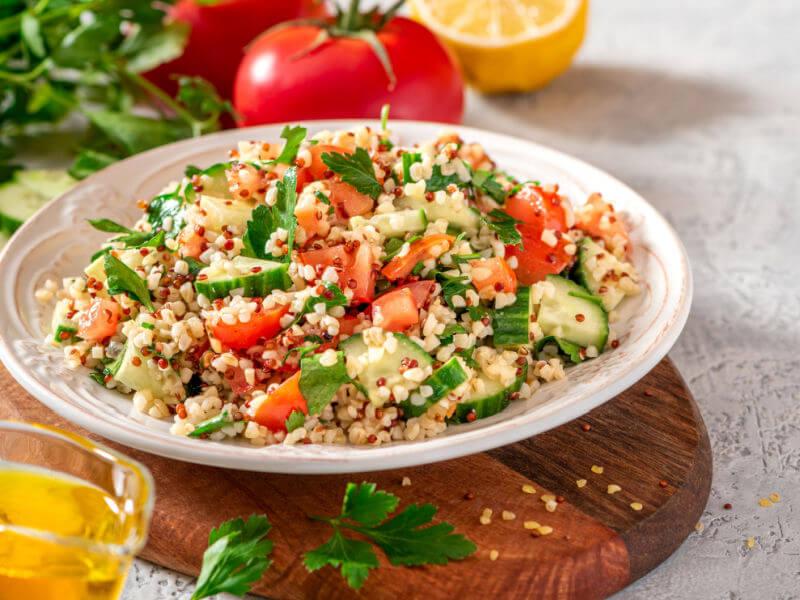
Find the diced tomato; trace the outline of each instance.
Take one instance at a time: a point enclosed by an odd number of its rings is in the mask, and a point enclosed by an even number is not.
[[[297,168],[297,182],[296,191],[299,193],[306,185],[314,180],[314,178],[308,168]],[[286,172],[291,166],[283,163],[276,163],[270,172],[267,177],[268,180],[277,178],[282,180]]]
[[[354,315],[346,315],[339,319],[339,335],[345,335],[350,336],[354,334],[355,328],[360,321],[358,317]]]
[[[299,410],[304,414],[308,415],[307,403],[300,392],[299,383],[301,374],[299,371],[283,382],[275,391],[267,396],[257,408],[253,420],[259,424],[266,427],[273,432],[286,431],[285,421],[294,411]]]
[[[78,336],[86,340],[99,341],[114,334],[119,318],[119,305],[113,301],[100,298],[93,300],[88,310],[79,316],[78,327]]]
[[[448,250],[455,239],[453,236],[442,234],[433,234],[412,242],[408,252],[402,256],[396,256],[383,268],[382,272],[390,281],[394,281],[410,274],[418,262],[432,258],[437,258]]]
[[[178,236],[179,250],[179,254],[183,257],[191,257],[197,259],[207,249],[208,245],[205,237],[198,234],[194,227],[188,225],[181,230]]]
[[[223,345],[233,349],[247,349],[257,344],[260,339],[270,339],[279,333],[282,329],[280,323],[281,319],[289,310],[289,306],[285,305],[269,310],[263,310],[252,314],[250,320],[243,323],[238,321],[230,325],[220,320],[215,324],[209,326],[212,333]]]
[[[570,201],[559,195],[556,187],[554,191],[546,191],[541,187],[527,182],[517,192],[507,200],[504,209],[506,213],[528,225],[537,226],[540,230],[549,229],[562,233],[568,229],[564,205]]]
[[[412,326],[419,323],[418,307],[410,288],[399,288],[381,295],[372,304],[372,320],[375,325],[387,331],[401,332]]]
[[[472,268],[471,273],[472,282],[478,291],[481,298],[492,299],[496,297],[498,293],[517,293],[517,278],[514,272],[505,260],[499,257],[485,259],[475,260],[470,262]]]
[[[327,215],[316,202],[310,201],[304,201],[304,203],[298,205],[295,209],[295,215],[298,221],[298,225],[304,229],[308,238],[316,236],[325,237],[330,230],[330,224],[327,219]]]
[[[312,157],[311,165],[306,165],[314,180],[323,179],[325,174],[329,169],[322,160],[322,153],[336,153],[351,154],[352,150],[339,146],[326,144],[317,144],[308,149]]]
[[[628,234],[622,222],[611,204],[605,201],[600,194],[596,193],[590,196],[584,206],[579,207],[576,211],[576,226],[591,235],[603,239],[607,247],[615,251],[621,246],[625,254],[630,253],[631,246]],[[615,254],[622,254],[622,252],[615,252]]]
[[[423,280],[404,284],[395,288],[398,290],[408,288],[412,294],[418,308],[425,308],[428,303],[437,283],[433,280]]]
[[[248,382],[243,369],[239,367],[228,369],[230,370],[224,374],[229,383],[233,392],[237,394],[243,394],[249,392],[254,389],[254,384]]]
[[[347,218],[365,214],[371,211],[374,205],[374,201],[370,196],[360,193],[351,185],[347,183],[330,179],[328,183],[331,192],[330,199],[336,210],[337,214],[340,218]]]
[[[339,286],[342,290],[349,289],[353,292],[353,303],[370,302],[374,297],[375,282],[377,273],[373,267],[374,255],[372,247],[363,243],[350,251],[344,244],[321,249],[307,251],[300,254],[300,258],[304,264],[314,266],[319,274],[327,266],[334,266],[339,276]]]
[[[555,247],[551,247],[541,239],[541,231],[536,227],[518,225],[518,229],[522,235],[524,250],[521,250],[519,246],[506,246],[506,257],[517,257],[518,265],[515,270],[517,278],[522,285],[529,285],[545,279],[546,275],[561,273],[574,257],[566,253],[565,248],[570,242],[557,235],[557,243]]]

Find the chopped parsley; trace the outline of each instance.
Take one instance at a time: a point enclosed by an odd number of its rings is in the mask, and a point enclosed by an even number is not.
[[[298,428],[303,426],[305,422],[306,416],[301,410],[295,409],[288,417],[285,422],[287,433],[291,432]]]
[[[242,239],[244,246],[241,255],[254,258],[283,261],[290,261],[297,221],[294,213],[297,197],[296,189],[297,175],[295,167],[291,167],[285,173],[282,181],[277,182],[277,199],[274,206],[258,205],[253,211],[250,219],[246,224],[246,229]],[[273,257],[271,252],[267,252],[266,247],[272,233],[276,232],[278,228],[284,229],[288,234],[286,245],[288,249],[287,254],[277,258]]]
[[[187,435],[190,437],[199,437],[204,434],[208,434],[216,431],[227,425],[231,424],[231,422],[227,420],[228,412],[224,410],[223,412],[198,424],[194,430]]]
[[[341,175],[343,181],[355,187],[357,191],[376,200],[384,188],[375,176],[372,160],[365,149],[358,146],[352,154],[334,153],[322,153],[322,162],[335,172]]]
[[[499,238],[504,244],[513,245],[518,245],[523,249],[521,235],[515,226],[523,222],[512,217],[499,209],[494,209],[486,215],[482,217],[483,222],[493,230],[495,231]]]
[[[173,238],[178,235],[184,224],[182,216],[184,207],[184,201],[180,194],[180,185],[173,192],[160,195],[151,200],[147,208],[148,220],[151,223],[153,232],[164,230],[166,237]]]
[[[495,174],[487,170],[476,170],[473,176],[472,181],[474,186],[494,199],[499,204],[504,204],[507,197],[506,192],[496,179]]]
[[[318,415],[330,403],[333,397],[342,385],[351,382],[346,370],[343,351],[336,351],[337,361],[333,366],[323,366],[320,361],[322,354],[315,354],[309,357],[304,357],[301,361],[301,372],[299,386],[301,395],[307,400],[308,415]]]
[[[104,254],[104,268],[107,278],[108,294],[113,295],[127,293],[134,299],[139,301],[147,307],[149,311],[153,312],[154,308],[146,282],[133,270],[120,260],[109,253]]]
[[[276,163],[281,163],[289,165],[293,164],[295,160],[301,144],[306,137],[307,133],[307,129],[300,126],[290,127],[286,125],[279,136],[287,141],[286,142],[280,154],[275,160]]]

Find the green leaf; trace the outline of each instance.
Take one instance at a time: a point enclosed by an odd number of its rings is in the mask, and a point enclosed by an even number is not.
[[[120,260],[109,253],[104,254],[104,268],[107,278],[108,294],[113,295],[127,293],[134,299],[139,301],[153,313],[154,309],[146,282],[133,270]]]
[[[106,218],[99,219],[88,219],[88,222],[96,229],[100,231],[114,233],[133,233],[133,231],[122,225]]]
[[[320,347],[321,344],[317,343],[307,347],[301,346],[296,346],[288,350],[281,362],[282,367],[293,352],[297,352],[298,356],[298,362],[302,360],[304,356],[305,356]],[[304,337],[310,337],[309,335]]]
[[[504,244],[513,245],[519,245],[523,250],[521,233],[515,227],[518,224],[523,222],[512,217],[499,209],[494,209],[486,215],[481,217],[485,224],[496,232],[499,238]]]
[[[130,155],[192,136],[192,131],[189,125],[182,121],[152,118],[119,112],[103,110],[88,113],[87,115],[92,124],[105,134],[116,145]]]
[[[442,295],[447,305],[453,310],[463,310],[463,307],[458,307],[453,304],[453,296],[457,295],[465,298],[466,291],[472,288],[469,279],[466,275],[462,276],[454,277],[441,273],[437,273],[437,278],[440,282],[442,286]]]
[[[322,153],[322,162],[335,172],[341,175],[343,181],[355,187],[357,191],[376,200],[384,188],[375,176],[372,160],[365,149],[357,147],[353,154],[333,153]]]
[[[327,309],[338,306],[348,306],[348,301],[342,290],[337,285],[330,282],[321,282],[325,289],[323,293],[317,296],[311,296],[307,298],[301,310],[297,315],[292,324],[298,323],[302,316],[314,311],[314,307],[318,304],[323,303]]]
[[[359,589],[367,578],[370,570],[379,567],[378,559],[369,543],[345,538],[337,527],[335,528],[333,537],[321,546],[304,554],[303,557],[306,568],[313,572],[327,565],[339,567],[342,575],[353,589]]]
[[[201,121],[213,121],[215,126],[205,126],[204,131],[218,130],[217,118],[226,112],[236,117],[235,110],[230,102],[221,98],[213,84],[201,77],[180,76],[178,80],[178,92],[176,98],[195,118]]]
[[[554,345],[559,355],[568,357],[571,362],[578,364],[584,360],[581,354],[582,348],[578,345],[561,338],[553,336],[546,336],[538,341],[535,347],[537,360],[543,360],[540,356],[545,347],[549,345]]]
[[[507,196],[505,191],[495,177],[494,173],[487,170],[476,170],[473,176],[472,182],[474,186],[494,199],[499,204],[504,204]]]
[[[301,360],[300,369],[301,373],[299,383],[300,392],[307,402],[308,415],[318,415],[331,401],[336,393],[342,385],[351,381],[347,373],[344,360],[344,355],[342,351],[336,351],[337,361],[333,366],[323,366],[320,361],[321,353],[305,357]]]
[[[243,239],[244,247],[242,251],[242,255],[254,258],[283,261],[290,261],[297,221],[294,212],[297,198],[296,189],[297,176],[295,167],[290,167],[285,173],[283,179],[276,184],[278,192],[275,205],[271,208],[261,204],[255,208],[247,224]],[[280,227],[288,232],[287,243],[287,254],[281,257],[274,257],[266,251],[266,245],[272,235]]]
[[[80,24],[64,36],[59,47],[53,53],[53,58],[59,66],[77,69],[83,69],[94,65],[98,66],[108,59],[111,43],[121,38],[120,28],[121,20],[119,16],[109,14],[90,22]]]
[[[291,432],[298,428],[303,426],[305,422],[306,416],[302,411],[295,409],[289,416],[286,420],[285,423],[287,433]]]
[[[367,527],[373,527],[386,519],[390,513],[396,509],[400,499],[387,492],[376,490],[376,484],[365,482],[359,485],[348,483],[345,493],[340,518],[353,520]]]
[[[289,165],[293,164],[296,158],[300,146],[302,142],[306,137],[307,133],[307,129],[300,126],[290,127],[286,125],[279,136],[287,141],[286,142],[280,154],[275,160],[275,162]]]
[[[190,600],[197,600],[223,592],[241,596],[247,593],[272,562],[266,557],[272,552],[273,542],[265,538],[271,527],[265,515],[251,515],[245,523],[241,518],[224,523],[217,529],[212,530],[209,536],[209,548],[204,552],[202,565],[196,588]]]
[[[397,516],[374,528],[359,527],[354,529],[370,537],[386,554],[392,564],[410,566],[429,564],[445,564],[452,559],[463,559],[477,550],[476,545],[461,534],[453,534],[454,528],[450,523],[440,523],[426,528],[421,526],[429,524],[437,510],[435,506],[428,504],[423,505],[411,504]]]
[[[208,265],[192,257],[186,257],[181,258],[188,264],[189,269],[189,273],[194,277],[196,277],[202,269],[206,268]]]
[[[421,153],[416,153],[407,152],[402,155],[403,174],[404,178],[404,183],[411,183],[415,180],[411,177],[410,170],[411,167],[414,163],[421,162]]]
[[[23,12],[21,19],[21,35],[26,45],[34,55],[40,58],[44,57],[46,53],[45,43],[41,31],[38,19],[32,14],[28,12]]]
[[[426,181],[426,192],[433,192],[445,190],[449,185],[453,184],[459,187],[465,187],[466,183],[462,181],[456,173],[446,176],[442,174],[441,167],[440,165],[433,165],[431,178]]]
[[[81,152],[68,170],[69,174],[76,179],[82,179],[112,164],[117,161],[122,157],[89,149],[86,149]]]
[[[127,38],[135,41],[130,43],[122,50],[127,57],[127,69],[134,73],[143,73],[149,71],[182,55],[189,37],[190,27],[185,23],[173,21],[156,30],[151,36],[146,34],[144,29],[140,27],[136,35]]]
[[[218,430],[227,425],[232,424],[227,418],[229,412],[225,411],[198,424],[194,430],[187,435],[190,437],[199,437],[204,434],[208,434]]]
[[[183,218],[184,202],[179,193],[181,186],[177,186],[173,192],[160,195],[151,200],[147,208],[148,222],[151,223],[153,231],[164,230],[167,237],[176,238],[183,226]]]

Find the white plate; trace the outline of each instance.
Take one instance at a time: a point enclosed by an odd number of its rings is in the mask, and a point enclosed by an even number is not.
[[[635,192],[607,174],[576,159],[527,141],[464,127],[456,128],[465,140],[481,142],[500,167],[520,177],[558,183],[575,204],[583,203],[590,192],[598,191],[624,213],[631,230],[634,263],[644,283],[642,295],[624,300],[615,327],[620,337],[620,347],[568,370],[567,379],[542,386],[531,401],[514,402],[504,412],[476,423],[449,427],[442,436],[417,442],[400,442],[378,447],[315,445],[252,447],[246,441],[220,443],[173,436],[168,431],[170,423],[132,413],[130,399],[97,386],[84,372],[65,368],[59,350],[43,345],[44,327],[48,326],[50,307],[42,308],[32,296],[46,279],[78,274],[106,235],[92,229],[85,219],[104,216],[129,224],[137,218],[136,200],[152,198],[166,184],[181,177],[185,164],[208,165],[225,159],[227,150],[243,139],[278,141],[280,125],[223,132],[154,149],[118,163],[90,177],[37,213],[15,234],[0,258],[0,281],[4,282],[0,302],[0,356],[11,374],[36,398],[64,417],[109,439],[163,456],[203,464],[258,471],[297,473],[334,473],[379,470],[433,462],[479,452],[530,437],[585,414],[635,383],[657,364],[675,342],[689,313],[692,286],[688,260],[679,239],[663,217]],[[390,126],[405,144],[434,138],[445,126],[433,123],[393,120]],[[348,128],[358,124],[353,121],[321,121],[307,123],[310,132]]]

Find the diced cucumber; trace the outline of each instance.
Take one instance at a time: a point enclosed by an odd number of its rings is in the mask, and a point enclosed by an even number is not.
[[[379,407],[384,405],[385,401],[378,392],[379,387],[386,387],[390,390],[396,385],[400,384],[405,387],[408,382],[401,373],[404,359],[416,360],[419,367],[425,367],[433,364],[433,359],[419,346],[403,334],[393,333],[394,338],[398,341],[396,350],[390,354],[382,348],[367,347],[362,334],[356,334],[339,343],[340,349],[344,351],[346,364],[366,363],[356,369],[358,373],[357,380],[367,391],[367,395],[372,403]],[[377,385],[378,380],[384,380],[382,386]]]
[[[185,390],[177,373],[170,368],[165,371],[152,372],[148,364],[148,358],[144,357],[129,339],[125,344],[122,352],[117,360],[108,367],[108,371],[117,381],[130,388],[137,391],[149,390],[155,398],[165,400],[172,397],[183,398],[185,394]]]
[[[54,335],[59,328],[72,329],[77,331],[77,322],[73,319],[66,317],[71,311],[70,307],[71,303],[71,299],[65,298],[57,302],[52,315],[50,330]]]
[[[200,208],[206,212],[206,217],[205,221],[206,227],[216,231],[220,231],[224,225],[243,227],[251,217],[255,205],[250,200],[236,199],[227,199],[204,194],[200,198]]]
[[[393,213],[381,214],[377,214],[368,219],[360,216],[350,217],[350,225],[351,229],[356,230],[366,225],[371,225],[384,236],[388,238],[397,238],[402,237],[408,232],[417,233],[425,231],[427,224],[427,218],[423,210],[415,210],[409,209]]]
[[[103,253],[88,266],[84,270],[85,275],[101,282],[105,282],[107,278],[106,276],[104,262],[104,253]],[[143,264],[143,257],[139,249],[131,249],[127,250],[118,251],[118,257],[125,265],[134,270]]]
[[[233,199],[225,172],[231,165],[230,161],[223,163],[217,163],[198,173],[200,181],[200,185],[202,189],[196,192],[193,186],[188,186],[186,192],[187,200],[194,201],[198,193],[222,199]]]
[[[14,233],[22,224],[26,220],[56,196],[66,191],[77,182],[62,170],[22,170],[16,172],[12,180],[0,186],[0,232],[10,235]]]
[[[286,290],[291,284],[291,280],[288,275],[288,263],[282,263],[241,256],[233,257],[231,262],[239,274],[234,276],[225,271],[211,267],[201,270],[195,281],[195,287],[196,291],[211,300],[225,297],[234,292],[238,295],[246,297],[264,297],[275,289]]]
[[[566,340],[552,336],[547,336],[538,341],[535,348],[537,360],[548,360],[559,355],[565,357],[577,365],[585,359],[581,356],[581,347]]]
[[[422,415],[432,406],[469,379],[458,358],[451,358],[449,361],[434,371],[430,377],[420,387],[427,386],[432,388],[433,392],[429,397],[423,397],[419,390],[412,393],[407,400],[399,404],[403,409],[405,418],[418,417]]]
[[[584,288],[576,283],[556,275],[548,275],[545,279],[555,287],[555,293],[551,296],[542,298],[537,317],[538,323],[545,336],[553,335],[583,347],[593,346],[601,353],[608,338],[609,332],[607,314],[600,299],[592,295]]]
[[[471,207],[465,206],[459,210],[456,210],[447,203],[440,204],[434,201],[430,202],[423,196],[415,196],[406,196],[398,200],[398,207],[406,209],[423,210],[427,217],[428,221],[434,221],[440,219],[445,219],[454,228],[460,231],[475,233],[480,229],[480,214]]]
[[[494,317],[492,325],[494,332],[493,337],[494,345],[502,347],[517,347],[530,344],[529,330],[533,308],[530,302],[530,287],[518,287],[516,301],[511,305],[494,311]]]
[[[482,371],[478,376],[483,383],[484,391],[479,394],[475,394],[467,401],[458,404],[455,411],[448,421],[455,423],[465,423],[488,417],[498,413],[508,406],[512,394],[519,391],[527,375],[527,364],[509,387],[503,387],[498,381],[488,378]]]
[[[618,305],[625,296],[625,292],[617,285],[616,281],[626,270],[622,262],[617,259],[612,253],[604,249],[590,238],[586,237],[579,244],[577,256],[577,261],[572,273],[573,278],[587,289],[592,294],[601,298],[605,311],[611,311]],[[590,268],[587,263],[594,258],[594,269]],[[594,276],[599,270],[602,274],[599,278]]]

